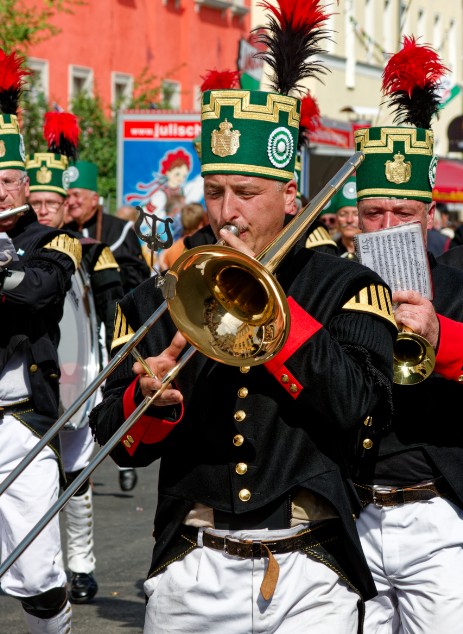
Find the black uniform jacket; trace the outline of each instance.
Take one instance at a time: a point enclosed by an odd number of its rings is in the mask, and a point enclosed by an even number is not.
[[[49,427],[58,416],[59,381],[60,373],[57,351],[60,336],[59,323],[63,313],[64,298],[71,285],[71,278],[81,260],[81,245],[77,240],[64,232],[39,224],[34,211],[30,209],[23,217],[19,218],[15,226],[8,234],[13,242],[19,258],[8,265],[8,270],[25,272],[22,281],[12,290],[3,290],[0,295],[0,370],[4,367],[7,361],[16,350],[20,349],[26,356],[34,408],[36,412],[52,419],[48,423]],[[34,427],[39,434],[44,433],[42,418]]]
[[[261,508],[302,486],[327,498],[339,512],[344,529],[342,544],[351,578],[364,597],[373,596],[375,591],[359,542],[352,515],[348,480],[343,465],[343,447],[347,437],[357,432],[366,416],[374,411],[387,418],[390,414],[390,383],[392,376],[392,351],[397,329],[391,312],[389,292],[376,274],[359,264],[297,245],[280,266],[277,278],[295,307],[295,317],[291,319],[291,332],[298,332],[268,364],[255,366],[243,373],[241,369],[212,361],[197,352],[175,380],[184,395],[184,411],[182,419],[162,441],[150,443],[149,435],[160,419],[177,420],[179,408],[150,408],[150,413],[132,427],[130,436],[134,443],[130,456],[123,442],[111,454],[119,465],[144,466],[161,457],[158,505],[155,520],[155,545],[151,570],[153,570],[189,509],[198,502],[222,511],[239,514]],[[133,361],[129,358],[108,378],[102,402],[91,413],[90,424],[98,442],[105,443],[127,418],[124,408],[124,394],[134,379],[131,369]],[[121,301],[116,320],[115,349],[142,325],[163,299],[152,277]],[[156,355],[168,345],[176,330],[167,311],[137,346],[144,357]],[[239,493],[244,487],[252,493],[249,501],[241,501]],[[236,463],[245,463],[248,467],[246,474],[237,475]],[[147,434],[141,440],[138,426],[146,423]],[[233,441],[237,436],[242,436],[243,443]]]
[[[365,431],[374,442],[376,446],[367,451],[363,450],[360,442],[359,451],[360,458],[358,468],[362,480],[366,481],[368,473],[374,473],[375,455],[384,456],[421,447],[434,469],[446,478],[463,508],[463,427],[455,416],[455,412],[459,412],[463,391],[463,270],[437,263],[434,257],[428,253],[430,263],[433,288],[433,304],[438,315],[446,317],[459,323],[441,322],[441,332],[439,346],[437,350],[435,371],[430,377],[415,385],[393,385],[393,402],[394,412],[391,429],[382,438],[373,419],[373,427]],[[446,371],[445,358],[442,362],[441,356],[451,350],[457,371],[453,379],[443,375]]]
[[[84,225],[81,232],[84,236],[96,239],[108,245],[119,265],[124,291],[128,293],[139,284],[150,277],[150,270],[143,256],[138,238],[132,227],[132,223],[123,220],[109,214],[103,213],[101,236],[97,236],[97,213]],[[78,227],[75,222],[71,222],[64,227],[78,232]]]

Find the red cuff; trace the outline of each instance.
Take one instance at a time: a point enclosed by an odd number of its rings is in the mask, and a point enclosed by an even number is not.
[[[435,371],[446,378],[457,381],[463,382],[463,323],[458,322],[438,314],[437,316],[440,323],[440,333],[439,346],[436,357]]]
[[[269,372],[274,375],[277,380],[294,399],[298,397],[302,389],[302,385],[297,380],[288,370],[284,365],[288,358],[294,354],[298,349],[320,329],[322,325],[307,313],[301,306],[297,304],[293,298],[288,297],[288,303],[291,319],[291,324],[288,339],[283,347],[277,355],[267,362],[264,365]]]
[[[166,420],[153,417],[145,414],[140,417],[121,440],[128,453],[132,456],[141,442],[145,444],[153,444],[161,441],[171,432],[182,417],[183,413],[183,404],[182,406],[182,412],[179,418],[176,422],[171,422]],[[134,398],[136,388],[138,384],[138,376],[126,390],[123,397],[123,404],[125,420],[134,412],[137,407]]]

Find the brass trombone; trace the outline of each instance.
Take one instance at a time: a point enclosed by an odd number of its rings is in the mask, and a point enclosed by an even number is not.
[[[165,311],[166,305],[176,326],[191,344],[175,366],[162,379],[160,388],[151,396],[147,396],[35,526],[0,566],[0,578],[47,524],[64,506],[106,456],[113,450],[120,440],[168,386],[197,350],[215,360],[230,365],[246,366],[261,364],[273,357],[285,343],[289,330],[289,311],[285,294],[272,274],[286,254],[316,218],[327,203],[365,158],[363,152],[356,152],[324,187],[255,259],[224,246],[196,247],[181,255],[168,274],[166,300],[113,358],[106,368],[43,437],[34,449],[7,478],[8,483],[0,489],[0,494],[78,410],[88,398],[133,349],[155,322]],[[201,309],[191,307],[189,300],[193,295]],[[172,287],[175,281],[175,294],[168,292]]]

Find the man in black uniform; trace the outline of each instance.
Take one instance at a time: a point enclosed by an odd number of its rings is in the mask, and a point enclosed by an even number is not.
[[[200,304],[196,312],[205,316],[215,350],[231,348],[228,364],[197,354],[124,437],[112,454],[117,463],[144,466],[161,457],[153,559],[144,589],[148,599],[144,632],[216,632],[223,627],[230,634],[255,631],[344,634],[361,632],[363,601],[375,593],[357,537],[342,454],[344,444],[372,412],[388,419],[392,353],[396,330],[387,289],[378,276],[361,265],[297,245],[287,253],[276,275],[286,294],[291,322],[287,342],[254,364],[255,349],[246,347],[276,335],[274,322],[255,327],[231,313],[215,318],[213,297],[202,302],[194,283],[184,290]],[[297,188],[293,175],[301,101],[286,94],[224,89],[206,91],[202,103],[201,161],[208,217],[216,239],[223,239],[238,256],[257,254],[282,231],[286,214],[293,209]],[[155,377],[148,376],[140,363],[125,362],[109,377],[102,402],[91,412],[90,423],[98,442],[105,443],[144,397],[160,387],[160,380],[175,363],[186,342],[166,312],[138,346]],[[117,314],[113,350],[117,350],[163,301],[155,280],[148,280],[123,300]],[[194,269],[207,273],[209,263],[198,261]],[[239,237],[223,228],[233,224]],[[294,16],[283,16],[290,25]]]
[[[26,168],[29,178],[30,202],[41,224],[59,229],[63,228],[68,186],[66,175],[70,160],[75,159],[80,131],[74,114],[62,112],[49,112],[45,115],[44,136],[48,144],[48,152],[39,152],[27,157]],[[107,358],[113,336],[115,305],[124,295],[118,264],[108,246],[91,238],[85,238],[77,232],[71,232],[82,244],[82,259],[80,270],[85,286],[89,282],[92,301],[86,302],[90,306],[94,305],[96,314],[88,314],[83,311],[76,314],[88,321],[85,331],[92,329],[92,325],[96,320],[97,332],[91,334],[101,341],[95,341],[97,359]],[[70,596],[71,602],[86,603],[96,595],[98,587],[94,574],[96,562],[94,554],[93,507],[93,492],[88,478],[66,505],[63,510],[66,532],[66,561],[71,574]],[[59,432],[67,484],[71,484],[89,463],[94,449],[94,442],[86,418]],[[107,349],[103,354],[98,354],[98,346],[104,347],[103,334],[97,335],[102,325]],[[64,320],[60,324],[62,336],[78,334],[66,330],[66,324]],[[79,363],[79,358],[66,359],[68,363]],[[78,296],[76,300],[85,303],[85,296]],[[91,365],[92,359],[84,359],[84,363]],[[71,326],[77,316],[71,315]],[[74,286],[73,292],[79,291],[79,286]],[[71,374],[71,380],[76,378]]]
[[[66,227],[80,232],[86,237],[93,238],[108,245],[112,252],[120,268],[125,293],[129,292],[150,276],[150,270],[143,256],[140,244],[130,222],[126,222],[114,216],[104,213],[102,207],[99,203],[98,188],[98,169],[96,164],[86,161],[78,161],[69,167],[66,177],[69,181],[66,213],[73,220],[67,223]]]
[[[416,355],[416,366],[399,352],[397,382],[393,389],[393,424],[384,431],[374,415],[365,428],[358,447],[356,485],[364,507],[357,524],[363,547],[379,594],[366,604],[365,632],[417,632],[424,634],[461,631],[463,618],[463,432],[453,413],[460,409],[463,374],[463,271],[441,264],[428,252],[433,298],[429,300],[402,283],[393,295],[397,325],[412,330],[428,342],[422,357]],[[432,228],[435,205],[432,196],[437,159],[433,154],[433,133],[430,127],[431,118],[438,108],[440,79],[445,70],[435,51],[425,46],[418,46],[413,38],[405,37],[402,50],[392,57],[384,71],[383,91],[395,108],[395,122],[402,125],[357,130],[355,136],[357,149],[365,152],[365,159],[357,171],[357,191],[360,227],[365,234],[408,223],[418,222],[426,245],[427,229]],[[421,374],[425,360],[436,353],[434,372],[427,378]],[[408,352],[412,355],[416,347],[411,345]]]
[[[63,313],[64,298],[71,285],[71,278],[81,261],[81,245],[77,240],[60,231],[40,225],[31,207],[23,214],[0,219],[0,231],[7,235],[2,240],[4,248],[10,239],[13,245],[8,259],[3,259],[0,275],[0,434],[1,447],[0,476],[2,480],[16,467],[58,418],[60,368],[58,363],[59,323]],[[1,578],[1,587],[5,593],[21,600],[29,631],[33,634],[52,634],[71,630],[71,609],[66,592],[66,575],[58,559],[61,548],[58,518],[54,518]],[[60,485],[59,439],[55,438],[15,480],[0,497],[0,534],[2,559],[6,558],[32,529],[57,499]],[[29,182],[25,169],[24,143],[20,133],[16,115],[5,107],[11,105],[11,94],[19,96],[21,88],[21,72],[18,65],[18,81],[0,87],[0,104],[2,111],[0,122],[0,213],[25,204],[29,193]],[[21,60],[13,55],[2,57],[2,63],[10,70],[1,72],[2,82],[11,79],[12,66]],[[4,89],[8,94],[4,103]]]

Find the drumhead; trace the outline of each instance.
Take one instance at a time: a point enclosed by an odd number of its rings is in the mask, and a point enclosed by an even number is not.
[[[100,371],[101,364],[97,317],[92,293],[86,281],[87,275],[80,267],[72,277],[72,285],[65,298],[63,315],[60,325],[61,336],[58,350],[59,362],[61,371],[60,388],[60,398],[63,411],[67,410],[83,393]],[[62,429],[74,430],[81,428],[88,424],[88,415],[96,403],[98,391],[96,390]]]

